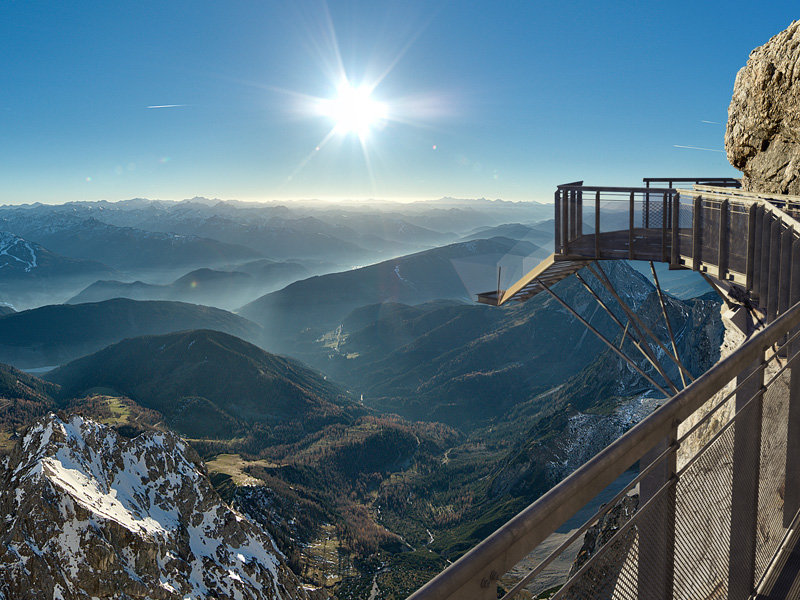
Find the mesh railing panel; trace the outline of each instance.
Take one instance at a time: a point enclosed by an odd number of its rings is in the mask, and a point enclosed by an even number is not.
[[[645,201],[645,206],[646,208],[642,213],[641,227],[659,229],[664,225],[663,218],[664,214],[663,197],[662,195],[655,194],[650,197],[649,201]],[[671,224],[667,223],[668,228]]]
[[[706,447],[704,451],[680,473],[676,490],[674,597],[690,599],[705,598],[727,590],[728,563],[731,515],[732,465],[735,425],[729,427]]]
[[[691,202],[691,198],[683,198],[682,196],[679,206],[679,229],[691,229],[693,221],[693,205]]]
[[[603,528],[606,539],[599,541],[586,562],[553,598],[577,599],[670,597],[681,600],[728,597],[730,548],[744,548],[749,532],[732,526],[732,500],[734,493],[734,444],[737,424],[747,430],[752,427],[751,416],[758,415],[757,397],[730,423],[712,420],[709,429],[717,433],[712,436],[701,428],[683,440],[690,447],[703,446],[653,498],[629,517],[621,518],[610,528]],[[785,477],[789,374],[787,370],[769,385],[763,397],[760,447],[756,436],[744,435],[736,454],[740,458],[749,456],[759,459],[755,581],[763,576],[786,533],[783,523],[783,501]],[[735,476],[746,481],[749,476],[740,463]],[[674,550],[673,563],[668,565],[670,543]],[[723,408],[718,415],[730,414]]]
[[[701,223],[702,227],[701,260],[707,263],[718,264],[719,254],[719,233],[721,214],[719,206],[715,204],[704,204],[701,209],[702,217]]]
[[[751,415],[758,416],[759,401],[757,397],[727,425],[712,420],[710,429],[717,432],[712,438],[701,429],[684,440],[684,444],[700,443],[702,447],[655,496],[628,519],[621,519],[594,552],[581,568],[553,598],[584,599],[612,598],[621,600],[648,597],[670,597],[679,600],[726,598],[729,584],[729,563],[731,548],[745,548],[751,533],[732,525],[732,499],[734,495],[734,477],[747,481],[748,473],[740,463],[734,476],[734,445],[737,424],[745,430],[752,428]],[[789,372],[785,371],[766,388],[761,405],[761,440],[752,435],[744,435],[736,454],[745,464],[750,456],[753,467],[758,456],[758,498],[755,549],[755,581],[763,576],[785,536],[783,503],[786,468]],[[671,542],[674,549],[674,558],[670,567],[668,553]]]
[[[636,525],[637,517],[656,514],[665,510],[667,506],[667,498],[663,493],[655,502],[638,511],[634,519],[622,525],[608,541],[594,555],[569,583],[560,590],[553,598],[570,600],[602,598],[637,598],[638,576],[639,529]]]
[[[783,514],[786,467],[788,409],[788,395],[789,372],[786,371],[769,385],[765,393],[762,408],[762,434],[759,471],[759,482],[756,543],[756,580],[761,579],[786,533],[783,523]]]
[[[729,235],[729,269],[746,275],[747,257],[747,249],[748,239],[746,235]],[[729,209],[727,230],[730,232],[737,231],[748,232],[748,227],[749,215],[746,206],[734,204],[732,204]]]

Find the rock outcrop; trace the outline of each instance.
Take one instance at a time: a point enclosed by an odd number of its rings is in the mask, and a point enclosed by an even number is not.
[[[790,194],[800,194],[800,91],[800,21],[795,21],[785,30],[776,35],[765,44],[752,51],[746,65],[737,73],[732,100],[729,108],[725,145],[729,162],[743,173],[742,183],[745,190]]]
[[[0,510],[6,518],[0,536],[0,598],[30,599],[149,598],[160,600],[199,598],[258,600],[295,598],[307,600],[309,596],[286,566],[270,537],[262,529],[226,505],[213,490],[194,451],[172,433],[146,433],[132,439],[121,438],[113,429],[76,416],[66,422],[51,414],[32,425],[5,461],[0,490]]]

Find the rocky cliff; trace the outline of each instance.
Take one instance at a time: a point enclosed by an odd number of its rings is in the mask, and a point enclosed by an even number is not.
[[[728,119],[725,143],[728,158],[732,165],[743,172],[743,186],[745,190],[792,194],[800,194],[800,112],[797,108],[800,104],[800,21],[795,21],[785,30],[776,35],[765,44],[753,50],[746,64],[737,74]]]
[[[196,454],[178,437],[168,433],[146,433],[128,440],[112,429],[75,415],[67,422],[51,414],[34,423],[5,460],[1,473],[0,511],[6,518],[0,537],[0,599],[151,598],[161,600],[200,598],[251,600],[309,598],[264,531],[225,504],[214,491]]]

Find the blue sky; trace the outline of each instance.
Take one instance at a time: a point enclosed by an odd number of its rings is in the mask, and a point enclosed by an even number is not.
[[[722,151],[725,121],[735,75],[751,51],[800,16],[796,3],[772,2],[759,4],[728,2],[647,2],[421,1],[221,2],[4,2],[0,4],[0,203],[139,198],[181,199],[196,196],[265,200],[304,198],[433,198],[446,196],[548,201],[556,184],[581,178],[592,184],[634,184],[644,176],[736,175],[722,152],[676,148],[676,144]],[[341,68],[353,85],[376,85],[371,97],[386,104],[387,118],[373,126],[363,143],[355,134],[335,134],[316,151],[336,123],[314,111],[312,98],[334,98]]]

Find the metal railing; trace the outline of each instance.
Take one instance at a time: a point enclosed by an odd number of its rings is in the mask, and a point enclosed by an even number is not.
[[[761,585],[795,522],[800,519],[800,466],[790,459],[800,455],[800,221],[800,198],[741,191],[736,180],[647,178],[645,188],[590,187],[578,181],[557,187],[555,201],[556,261],[619,258],[659,260],[708,274],[719,283],[737,284],[728,289],[765,327],[683,390],[411,596],[413,600],[513,598],[747,598]],[[588,519],[575,526],[575,514],[597,505],[598,493],[613,496]],[[680,189],[682,183],[693,183],[693,189]],[[649,187],[666,181],[668,188]]]
[[[663,184],[668,188],[687,188],[692,189],[700,185],[731,188],[741,188],[741,183],[740,179],[725,177],[711,177],[707,178],[689,177],[644,177],[643,181],[646,187],[651,187],[651,184],[656,184],[656,187],[664,187]]]
[[[800,448],[800,302],[795,305],[573,473],[411,596],[411,600],[530,598],[549,588],[553,598],[748,598],[764,578],[800,508],[800,474],[793,460]],[[597,496],[638,463],[638,473],[586,522],[560,535],[558,548],[547,554],[535,550]],[[552,565],[572,561],[578,555],[569,574]]]
[[[584,186],[581,181],[558,186],[555,196],[555,252],[565,257],[578,256],[584,258],[607,259],[619,258],[668,261],[671,245],[672,211],[679,192],[673,188],[641,188]]]
[[[752,305],[760,307],[768,322],[789,308],[791,296],[800,298],[800,223],[793,215],[800,217],[800,197],[787,197],[747,192],[731,187],[725,188],[696,185],[696,189],[592,187],[576,182],[558,186],[555,196],[556,254],[559,260],[596,259],[624,259],[668,262],[675,268],[686,268],[701,272],[719,281],[736,283],[752,296]]]
[[[695,190],[682,190],[678,198],[680,216],[673,225],[671,264],[707,273],[719,281],[733,281],[748,293],[754,306],[758,306],[768,323],[787,310],[800,296],[800,223],[785,210],[791,207],[791,201],[769,195],[761,197],[736,190],[725,191],[700,186]]]

